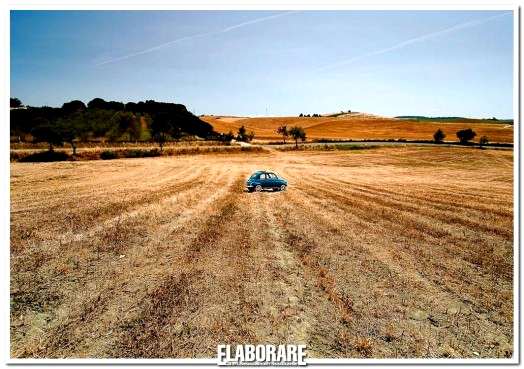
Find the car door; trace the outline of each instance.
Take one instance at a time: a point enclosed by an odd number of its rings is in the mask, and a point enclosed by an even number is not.
[[[269,181],[267,175],[265,173],[261,173],[259,179],[260,183],[263,188],[268,188]]]
[[[268,177],[267,181],[268,183],[268,187],[275,188],[279,187],[277,182],[277,178],[275,174],[273,173],[267,173],[267,177]]]

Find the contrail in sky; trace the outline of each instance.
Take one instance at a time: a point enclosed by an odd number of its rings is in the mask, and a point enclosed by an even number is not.
[[[333,69],[350,64],[356,61],[373,56],[379,55],[394,51],[416,43],[422,42],[445,34],[472,27],[479,25],[494,19],[512,13],[503,13],[477,20],[461,23],[445,29],[415,37],[401,42],[395,45],[382,49],[377,50],[354,57],[321,67],[317,69],[318,72]]]
[[[281,13],[269,16],[258,18],[231,26],[218,30],[196,34],[191,35],[183,37],[158,45],[142,50],[128,54],[118,57],[113,58],[96,64],[98,66],[113,63],[127,59],[137,56],[145,54],[171,46],[178,43],[203,37],[213,35],[224,33],[240,28],[253,24],[254,24],[277,18],[299,12],[300,11],[289,11],[287,12]]]

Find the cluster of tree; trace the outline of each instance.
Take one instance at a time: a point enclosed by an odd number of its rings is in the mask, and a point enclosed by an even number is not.
[[[154,140],[162,147],[167,140],[176,140],[184,136],[196,136],[207,139],[223,139],[223,135],[217,134],[210,124],[201,120],[186,109],[185,105],[179,104],[158,102],[151,100],[136,103],[132,102],[125,103],[113,101],[106,101],[100,98],[93,99],[86,106],[82,101],[74,100],[63,104],[61,108],[45,107],[27,107],[20,109],[23,105],[19,99],[12,97],[10,101],[11,109],[11,136],[17,136],[20,141],[47,142],[50,149],[65,142],[71,144],[74,152],[76,151],[75,142],[102,138],[109,141],[145,141]]]
[[[461,144],[467,144],[476,137],[477,133],[470,128],[466,129],[460,130],[455,133]],[[442,143],[447,135],[439,128],[433,135],[434,143]],[[489,143],[489,140],[487,136],[480,136],[479,143],[481,146]]]
[[[245,127],[242,125],[238,130],[238,132],[236,138],[237,141],[247,142],[251,142],[254,139],[255,135],[252,131],[248,133]]]
[[[22,102],[17,98],[10,98],[10,108],[19,108],[23,107]]]
[[[321,117],[321,115],[316,113],[315,113],[311,115],[312,114],[306,114],[308,115],[301,113],[300,112],[299,117]]]
[[[218,139],[223,141],[228,142],[234,139],[238,141],[245,142],[250,142],[254,139],[255,135],[256,134],[252,131],[248,133],[246,128],[242,125],[238,130],[236,135],[234,135],[232,131],[230,131],[226,134],[220,134]]]
[[[282,125],[277,128],[276,133],[282,136],[284,141],[285,144],[286,142],[286,138],[288,137],[292,137],[295,141],[295,145],[297,149],[298,147],[298,140],[301,140],[303,143],[306,139],[306,134],[303,128],[299,126],[295,126],[288,129],[287,125]]]

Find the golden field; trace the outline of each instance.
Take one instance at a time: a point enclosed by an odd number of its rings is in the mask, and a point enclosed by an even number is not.
[[[11,356],[18,358],[86,358],[129,357],[192,358],[214,357],[219,343],[305,343],[309,357],[391,357],[504,358],[513,354],[513,152],[506,150],[407,146],[331,152],[313,151],[248,153],[34,164],[11,162]],[[289,180],[289,190],[282,192],[245,193],[242,186],[252,170],[273,169]]]
[[[283,124],[291,127],[296,125],[304,127],[308,139],[351,139],[355,140],[376,139],[382,140],[387,139],[432,140],[434,132],[439,128],[443,130],[447,136],[445,140],[457,141],[456,132],[463,129],[472,128],[477,134],[474,141],[478,142],[481,136],[487,136],[490,142],[513,143],[513,126],[502,123],[490,123],[483,120],[467,119],[454,122],[416,121],[382,117],[366,114],[355,113],[334,117],[266,117],[254,118],[238,117],[204,116],[200,118],[211,124],[217,132],[226,133],[230,131],[236,133],[239,127],[244,125],[248,131],[254,131],[256,139],[269,140],[282,140],[281,136],[276,133],[276,129]]]

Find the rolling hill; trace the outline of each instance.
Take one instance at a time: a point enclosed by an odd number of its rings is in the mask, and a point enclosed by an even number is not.
[[[286,125],[290,127],[296,125],[301,126],[305,129],[308,139],[351,139],[355,140],[374,139],[390,139],[431,140],[434,132],[440,127],[445,133],[447,140],[456,140],[456,131],[471,127],[477,134],[476,141],[482,136],[487,136],[490,142],[513,142],[513,126],[505,121],[495,121],[491,120],[458,118],[453,120],[449,118],[425,120],[406,119],[382,117],[370,114],[358,113],[352,113],[337,116],[305,117],[251,117],[211,116],[201,116],[202,120],[211,124],[214,130],[221,133],[236,132],[240,126],[244,125],[248,131],[254,131],[256,139],[267,140],[277,140],[282,138],[276,133],[277,126]]]

